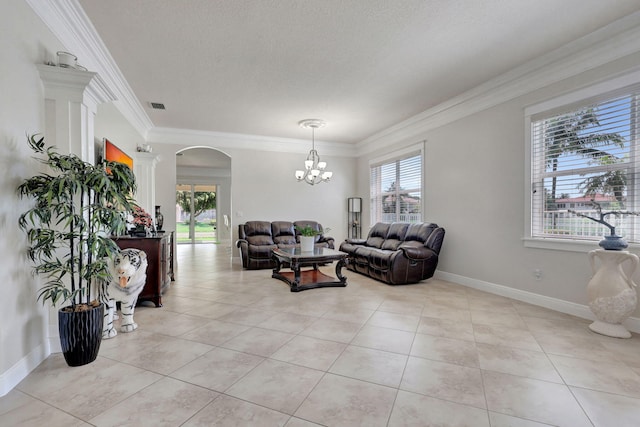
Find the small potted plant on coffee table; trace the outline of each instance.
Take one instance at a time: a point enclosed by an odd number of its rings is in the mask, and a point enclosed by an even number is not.
[[[321,235],[325,232],[329,232],[330,228],[323,229],[317,230],[313,228],[309,225],[302,227],[296,226],[296,230],[300,233],[300,244],[302,252],[313,252],[315,243],[317,236]]]

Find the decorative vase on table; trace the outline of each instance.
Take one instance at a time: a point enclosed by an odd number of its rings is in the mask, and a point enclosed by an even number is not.
[[[636,284],[630,279],[639,264],[639,258],[634,254],[621,250],[609,250],[597,249],[589,252],[589,258],[593,275],[587,286],[587,295],[590,308],[597,318],[589,327],[592,331],[608,336],[620,338],[630,338],[631,334],[622,324],[636,309],[637,303]],[[628,261],[631,263],[628,274],[624,271],[623,264]],[[596,260],[601,261],[598,269]]]
[[[158,231],[162,231],[163,223],[164,219],[163,215],[160,210],[161,206],[157,205],[158,206],[155,206],[156,229]]]
[[[305,236],[301,235],[300,237],[300,241],[301,251],[304,252],[314,252],[315,236]]]

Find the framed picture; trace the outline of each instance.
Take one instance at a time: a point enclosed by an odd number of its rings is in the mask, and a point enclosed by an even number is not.
[[[104,159],[107,161],[111,161],[118,162],[126,164],[129,168],[133,170],[133,158],[128,155],[114,144],[106,138],[104,138]]]

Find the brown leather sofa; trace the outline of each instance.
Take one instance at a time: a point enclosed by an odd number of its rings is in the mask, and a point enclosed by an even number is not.
[[[323,226],[315,221],[306,220],[293,222],[285,221],[250,221],[239,225],[238,234],[239,238],[236,243],[240,253],[243,269],[263,269],[274,268],[276,264],[271,255],[273,248],[299,247],[300,234],[297,228],[308,226],[317,231],[322,232]],[[325,236],[321,233],[315,236],[315,246],[334,249],[334,238]]]
[[[348,254],[347,268],[351,270],[392,285],[415,283],[433,276],[438,263],[439,254],[446,230],[433,223],[399,223],[378,223],[373,226],[366,239],[348,239],[340,245],[339,250]]]

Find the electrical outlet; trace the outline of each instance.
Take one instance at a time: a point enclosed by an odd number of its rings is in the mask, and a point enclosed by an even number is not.
[[[542,279],[543,274],[541,269],[535,269],[533,272],[534,277],[539,281]]]

